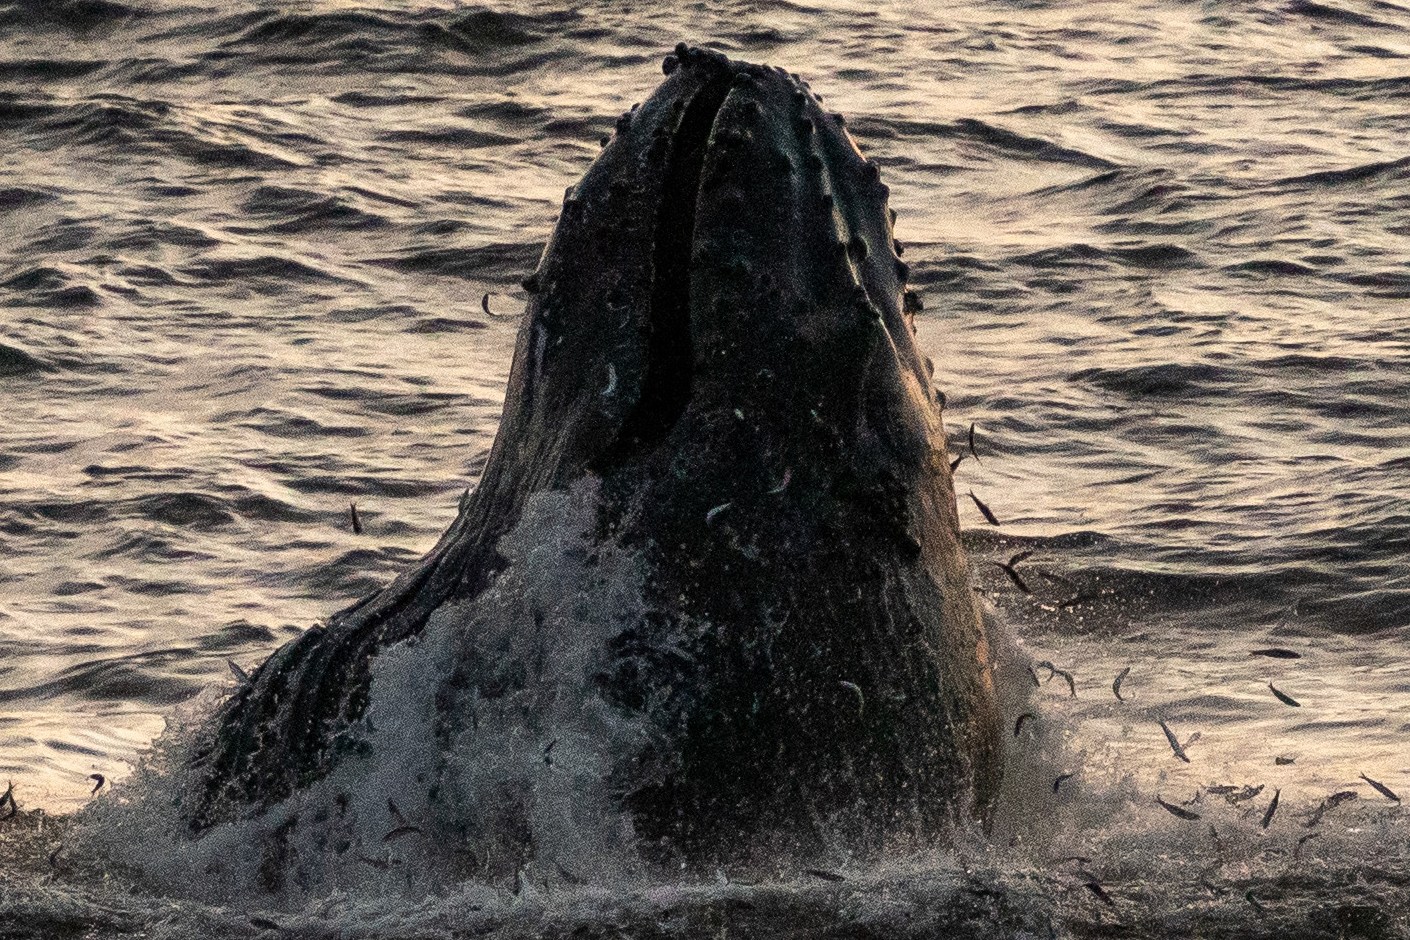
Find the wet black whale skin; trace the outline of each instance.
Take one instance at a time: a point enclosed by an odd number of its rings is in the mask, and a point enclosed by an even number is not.
[[[649,563],[648,616],[619,635],[597,686],[617,707],[649,718],[653,743],[612,781],[644,844],[681,857],[733,858],[762,848],[868,850],[895,836],[933,837],[961,813],[985,814],[1001,776],[1000,719],[988,642],[969,587],[940,412],[914,332],[884,184],[844,129],[795,76],[683,46],[665,60],[666,80],[649,99],[622,118],[605,150],[568,194],[538,269],[524,283],[532,296],[520,330],[500,430],[480,483],[436,547],[412,571],[274,653],[215,716],[196,762],[199,782],[187,803],[192,830],[261,811],[327,773],[356,742],[374,656],[420,631],[438,607],[479,595],[504,567],[496,542],[518,521],[529,495],[593,474],[602,480],[598,536],[637,548]]]

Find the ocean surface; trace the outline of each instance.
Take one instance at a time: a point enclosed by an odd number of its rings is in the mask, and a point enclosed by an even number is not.
[[[56,0],[0,4],[0,769],[24,814],[0,828],[15,868],[0,895],[0,934],[38,924],[99,935],[246,936],[294,925],[306,936],[583,935],[681,936],[788,929],[832,936],[920,935],[956,918],[992,936],[1256,934],[1392,936],[1409,929],[1410,827],[1379,789],[1410,792],[1410,564],[1410,6],[1383,0],[896,3],[892,2],[390,4]],[[283,642],[393,578],[433,545],[482,467],[497,426],[524,290],[563,199],[622,113],[660,83],[661,57],[681,39],[801,73],[882,169],[918,291],[920,345],[935,360],[954,454],[976,448],[955,473],[976,587],[1030,655],[1074,677],[1035,670],[1033,759],[1014,775],[1015,816],[970,845],[874,867],[742,885],[715,871],[637,887],[476,889],[437,900],[387,894],[210,902],[111,889],[66,834],[100,774],[117,791],[170,718],[202,709]],[[995,564],[1021,551],[1026,594]],[[1341,790],[1357,793],[1313,821],[1314,809]],[[1175,759],[1162,720],[1191,758]],[[1276,789],[1282,809],[1260,826]],[[1274,646],[1301,658],[1250,655]]]

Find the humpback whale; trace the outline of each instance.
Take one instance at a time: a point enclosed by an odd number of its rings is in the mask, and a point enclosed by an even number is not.
[[[366,757],[379,667],[439,628],[461,630],[467,654],[414,681],[435,692],[421,737],[490,761],[506,739],[476,745],[475,729],[513,696],[526,723],[543,698],[519,694],[552,667],[522,655],[506,667],[463,612],[505,585],[532,545],[510,548],[511,534],[555,493],[577,492],[588,507],[579,562],[588,571],[616,551],[640,562],[637,598],[594,631],[579,702],[552,706],[573,715],[592,708],[633,733],[595,772],[648,858],[707,862],[836,849],[865,854],[899,838],[937,838],[959,819],[984,816],[1000,789],[1002,734],[991,653],[962,548],[940,403],[913,334],[915,309],[879,170],[798,76],[682,45],[663,61],[664,83],[617,122],[615,134],[566,199],[537,269],[523,282],[530,299],[519,330],[501,424],[483,475],[432,552],[393,582],[276,651],[227,699],[198,736],[180,811],[194,836],[296,804],[305,819],[337,812],[300,796]],[[524,616],[504,641],[547,647],[572,641],[572,619],[545,617],[519,596]],[[427,807],[446,800],[451,785],[431,763],[418,775]],[[569,746],[543,734],[533,756],[551,770]],[[391,802],[398,826],[386,839],[419,829]]]

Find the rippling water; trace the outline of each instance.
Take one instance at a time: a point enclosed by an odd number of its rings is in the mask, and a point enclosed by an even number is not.
[[[658,84],[660,55],[681,37],[805,74],[881,166],[925,307],[921,343],[935,359],[957,453],[973,421],[976,452],[956,473],[999,517],[995,528],[960,496],[977,583],[1034,654],[1074,673],[1074,699],[1060,679],[1038,690],[1041,717],[1084,762],[1068,769],[1109,800],[1124,787],[1180,797],[1216,782],[1282,788],[1284,812],[1308,813],[1333,789],[1360,788],[1362,834],[1394,856],[1404,843],[1357,774],[1410,788],[1403,748],[1410,680],[1401,637],[1410,609],[1410,8],[1386,0],[1084,3],[833,3],[389,5],[242,2],[217,5],[75,0],[0,4],[0,381],[6,405],[0,447],[0,767],[25,806],[67,811],[87,799],[92,772],[119,780],[180,702],[229,682],[228,658],[248,669],[284,640],[388,580],[433,544],[481,467],[496,427],[523,290],[565,190],[585,170],[617,116]],[[1190,766],[1174,761],[1156,719],[1199,737]],[[990,564],[1027,548],[1027,596]],[[1303,653],[1301,660],[1250,659],[1248,650],[1273,644]],[[1294,712],[1271,696],[1270,681],[1302,702]],[[1169,829],[1169,816],[1143,822],[1145,837]],[[347,504],[355,501],[366,532],[351,532]],[[1122,705],[1109,687],[1126,666]]]

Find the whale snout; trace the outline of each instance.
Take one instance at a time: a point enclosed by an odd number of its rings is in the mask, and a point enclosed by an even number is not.
[[[621,117],[614,135],[582,181],[568,191],[557,231],[530,283],[539,290],[529,309],[527,351],[575,360],[576,368],[537,368],[564,386],[553,400],[574,399],[574,388],[602,392],[583,436],[613,443],[605,459],[661,443],[691,402],[737,405],[741,399],[790,422],[816,416],[840,428],[856,426],[864,387],[886,388],[887,411],[907,411],[904,421],[880,421],[898,442],[915,448],[914,428],[936,426],[927,367],[914,345],[912,312],[903,299],[908,268],[898,255],[886,187],[875,164],[864,158],[839,115],[825,112],[804,81],[782,69],[733,61],[716,52],[680,46],[666,61],[667,79],[647,101]],[[858,381],[869,370],[881,373],[875,382]]]

